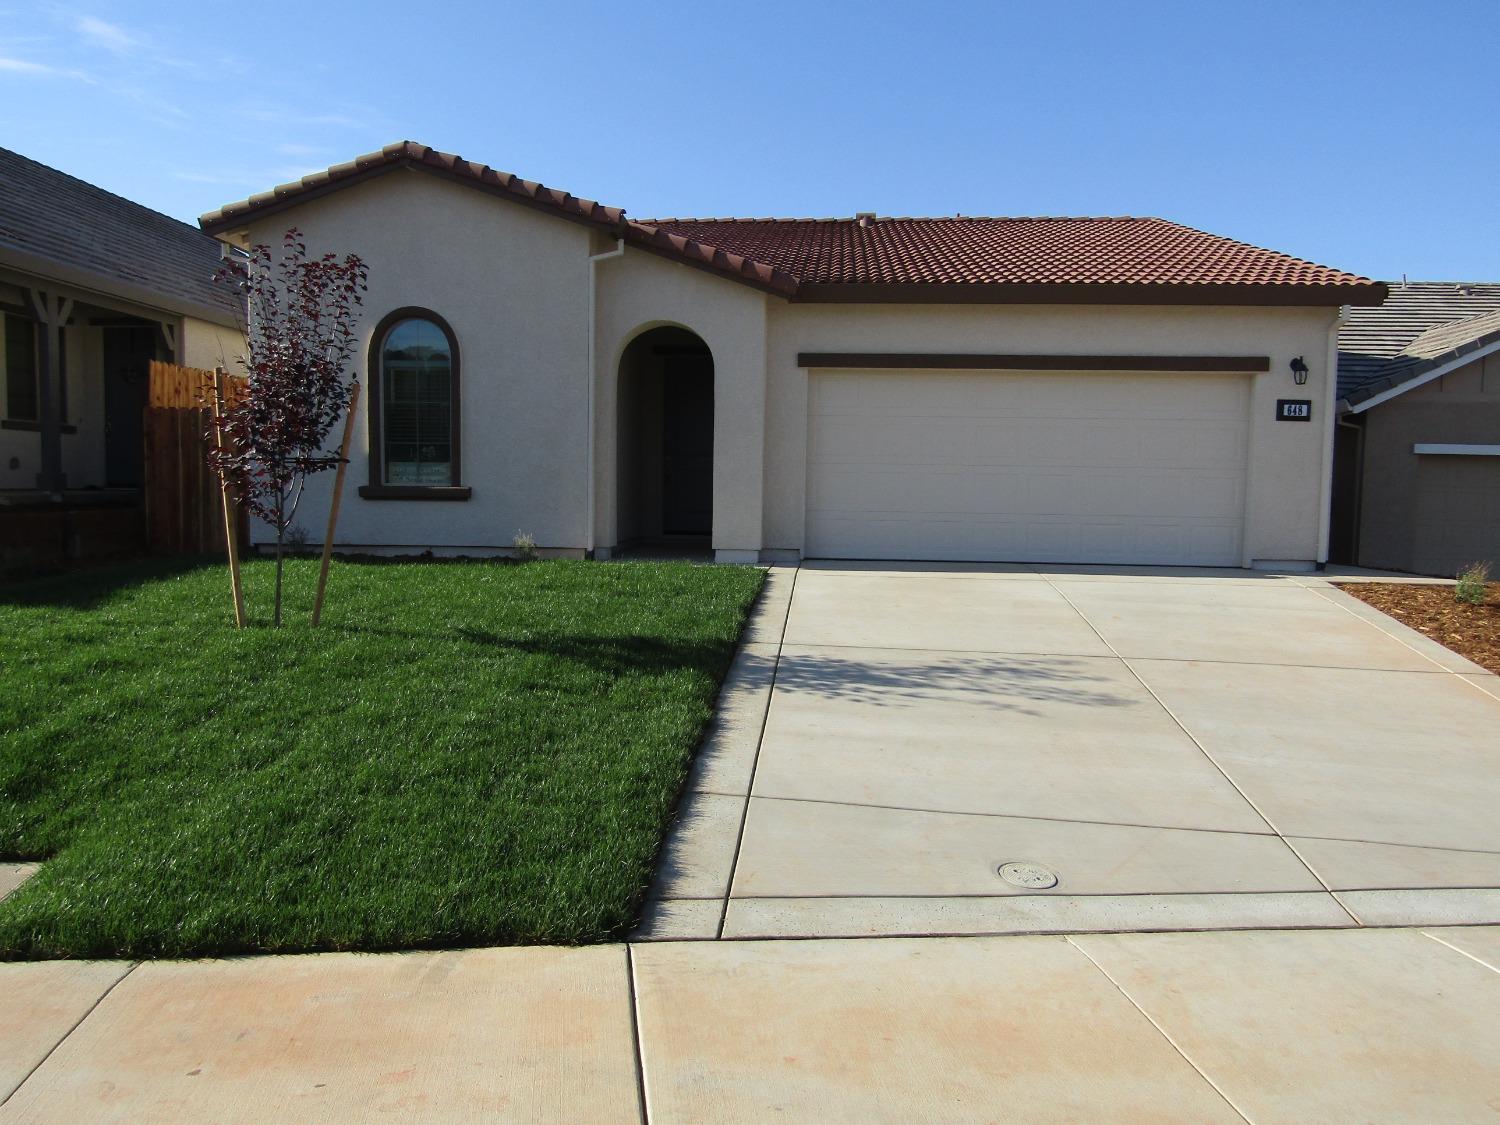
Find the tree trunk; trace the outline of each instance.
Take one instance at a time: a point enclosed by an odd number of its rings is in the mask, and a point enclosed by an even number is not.
[[[285,518],[284,514],[285,500],[284,492],[279,492],[276,505],[277,533],[275,564],[275,586],[273,623],[278,629],[281,625],[282,607],[283,549],[285,530]]]

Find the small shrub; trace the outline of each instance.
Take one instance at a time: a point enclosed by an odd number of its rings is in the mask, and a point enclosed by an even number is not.
[[[1459,573],[1454,591],[1455,600],[1472,605],[1479,605],[1485,602],[1489,572],[1489,564],[1484,562],[1474,562]]]
[[[514,557],[519,561],[524,562],[534,561],[537,557],[537,550],[534,536],[530,533],[518,531],[513,540]]]
[[[285,544],[293,553],[299,553],[307,549],[310,540],[307,530],[299,524],[292,524],[287,529],[285,535]]]

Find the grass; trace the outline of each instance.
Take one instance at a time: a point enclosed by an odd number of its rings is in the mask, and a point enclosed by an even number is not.
[[[412,948],[533,942],[578,943],[617,937],[633,923],[672,807],[762,574],[756,569],[636,563],[337,562],[321,628],[307,626],[316,560],[289,561],[286,628],[268,629],[270,564],[249,562],[245,573],[255,627],[233,630],[224,566],[152,563],[0,587],[0,859],[46,859],[40,873],[0,905],[0,958],[192,956],[261,951]]]

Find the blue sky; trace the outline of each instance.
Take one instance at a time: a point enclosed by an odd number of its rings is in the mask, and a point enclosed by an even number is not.
[[[506,2],[216,5],[159,2],[8,6],[0,0],[0,143],[183,219],[397,139],[410,138],[627,209],[632,215],[1067,214],[1153,214],[1381,278],[1500,279],[1499,3],[1440,0],[1113,2],[878,3],[621,4]]]

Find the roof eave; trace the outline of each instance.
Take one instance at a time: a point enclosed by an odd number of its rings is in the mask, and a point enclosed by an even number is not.
[[[1488,355],[1500,352],[1500,332],[1492,332],[1442,354],[1404,368],[1366,384],[1351,392],[1341,400],[1340,412],[1358,414],[1452,372]]]
[[[113,299],[171,316],[183,316],[231,328],[238,328],[237,318],[231,309],[192,300],[57,261],[8,246],[0,245],[0,266],[88,294]]]
[[[798,287],[793,301],[814,303],[991,304],[1097,304],[1254,306],[1269,307],[1338,307],[1346,305],[1378,305],[1386,298],[1387,288],[1383,282],[1364,282],[1330,285],[1293,284],[1050,283],[803,283]]]
[[[216,237],[240,230],[267,217],[302,205],[322,197],[379,177],[396,170],[403,165],[394,162],[375,165],[315,186],[296,184],[280,185],[270,191],[201,215],[198,221],[201,230]]]

